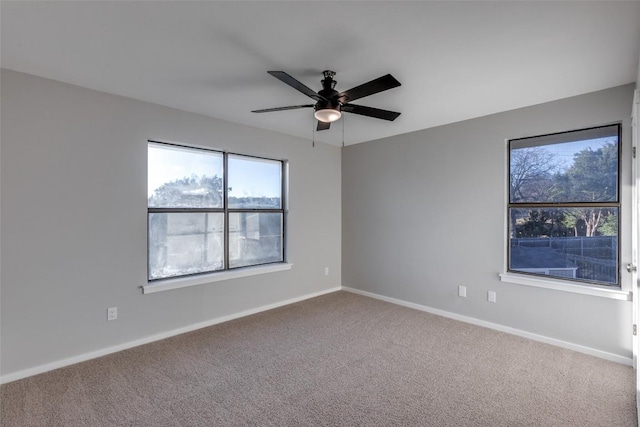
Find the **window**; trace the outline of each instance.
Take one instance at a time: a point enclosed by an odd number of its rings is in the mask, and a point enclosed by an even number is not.
[[[280,161],[180,146],[150,141],[148,147],[148,277],[150,281],[272,263],[284,262],[284,162]]]
[[[619,286],[619,217],[620,125],[612,125],[548,135],[508,140],[509,157],[508,248],[508,271],[526,274],[549,276],[598,285]]]

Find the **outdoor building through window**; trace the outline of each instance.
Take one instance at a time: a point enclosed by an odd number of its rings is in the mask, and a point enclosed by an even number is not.
[[[508,215],[509,226],[508,249],[508,270],[512,272],[549,276],[600,285],[619,286],[619,215],[620,125],[611,125],[555,134],[510,140],[508,144],[509,158],[509,192]]]
[[[272,263],[284,262],[284,162],[280,161],[149,141],[148,149],[148,280],[156,280]]]

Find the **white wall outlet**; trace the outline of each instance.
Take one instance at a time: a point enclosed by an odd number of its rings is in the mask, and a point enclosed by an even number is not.
[[[491,302],[495,303],[496,301],[496,292],[494,291],[488,291],[488,301]]]
[[[107,320],[109,321],[118,319],[117,318],[117,307],[112,307],[107,309]]]
[[[326,277],[327,276],[329,275],[329,267],[325,267],[324,273]]]
[[[466,297],[466,286],[458,286],[458,296],[461,297]]]

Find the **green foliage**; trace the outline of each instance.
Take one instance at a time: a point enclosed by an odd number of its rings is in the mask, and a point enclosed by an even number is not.
[[[575,229],[577,225],[578,217],[574,212],[573,210],[567,210],[564,215],[562,221],[563,226],[570,230],[574,230]]]
[[[209,177],[205,176],[199,177],[192,175],[193,176],[179,179],[164,184],[155,190],[154,194],[149,199],[149,206],[158,207],[222,207],[222,179],[217,176]]]
[[[219,208],[223,207],[222,178],[217,176],[209,177],[205,176],[199,177],[193,176],[175,180],[164,184],[155,190],[153,195],[149,199],[149,207],[174,207],[187,208]],[[280,208],[281,201],[280,197],[255,197],[249,196],[239,197],[229,196],[229,205],[233,208],[249,208],[253,209],[258,208]]]
[[[610,142],[594,150],[590,148],[575,153],[572,164],[564,170],[560,168],[552,153],[543,146],[525,148],[511,151],[510,197],[512,202],[543,202],[552,203],[575,202],[604,202],[617,200],[618,160],[618,143]],[[527,219],[517,224],[512,218],[512,228],[517,236],[532,236],[579,235],[591,236],[602,235],[612,236],[617,235],[617,219],[612,209],[598,208],[542,209],[530,209]]]
[[[549,237],[560,237],[566,235],[566,227],[562,224],[563,218],[562,212],[556,209],[520,209],[518,214],[522,215],[526,215],[526,221],[516,226],[517,232],[516,237],[538,237],[542,236]]]
[[[618,236],[618,224],[617,217],[613,213],[609,213],[604,219],[601,225],[598,229],[601,235],[608,236]]]
[[[570,188],[570,193],[569,197],[574,201],[588,202],[595,201],[615,201],[617,197],[617,185],[618,161],[617,144],[609,143],[595,150],[589,148],[575,154],[573,164],[566,170],[566,175]]]

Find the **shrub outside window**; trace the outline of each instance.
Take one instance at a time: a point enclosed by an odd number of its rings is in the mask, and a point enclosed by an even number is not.
[[[619,189],[620,163],[620,124],[547,135],[509,140],[508,262],[508,271],[526,274],[549,276],[591,284],[620,287],[619,272],[619,247],[620,210]]]
[[[271,263],[284,262],[284,162],[280,161],[149,141],[148,150],[148,277],[150,281],[219,271]]]

